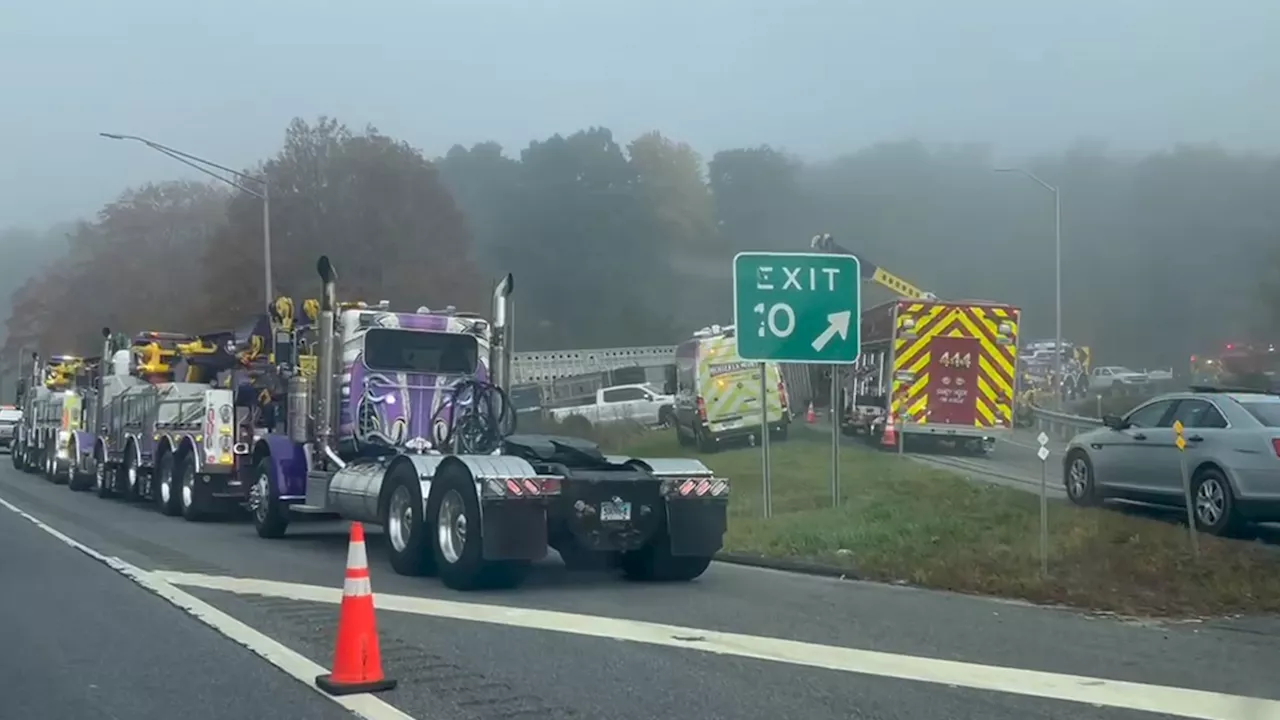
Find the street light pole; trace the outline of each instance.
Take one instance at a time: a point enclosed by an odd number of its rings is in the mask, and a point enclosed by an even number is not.
[[[1062,392],[1062,355],[1063,349],[1062,326],[1062,264],[1061,241],[1061,205],[1059,188],[1045,181],[1026,169],[1014,167],[1015,168],[996,168],[995,172],[1011,172],[1021,174],[1037,183],[1053,195],[1054,203],[1055,279],[1055,354],[1054,377],[1059,386],[1054,389],[1055,407],[1061,410]]]
[[[139,136],[103,132],[98,134],[104,138],[137,142],[149,148],[191,167],[204,174],[254,197],[262,201],[264,280],[266,307],[270,308],[274,295],[272,283],[270,208],[269,184],[265,174],[260,177],[247,174],[194,155],[175,149]],[[260,189],[250,187],[244,183],[256,183]],[[229,174],[229,179],[214,170]]]

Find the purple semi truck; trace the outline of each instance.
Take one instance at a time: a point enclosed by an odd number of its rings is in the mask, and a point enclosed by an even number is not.
[[[684,581],[701,576],[720,547],[725,529],[729,483],[697,460],[610,457],[590,442],[577,438],[515,434],[514,410],[505,394],[509,376],[509,298],[515,280],[509,275],[494,290],[493,321],[455,310],[394,312],[383,304],[337,303],[335,270],[325,256],[317,265],[322,287],[316,324],[274,337],[275,357],[296,353],[295,362],[279,364],[288,390],[283,432],[258,437],[252,450],[254,472],[249,501],[258,533],[267,539],[283,536],[293,513],[328,514],[384,526],[394,570],[405,575],[438,575],[447,586],[458,590],[519,585],[531,563],[554,548],[570,563],[613,560],[634,579]]]

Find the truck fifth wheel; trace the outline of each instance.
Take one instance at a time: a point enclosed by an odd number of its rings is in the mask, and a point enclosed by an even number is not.
[[[405,575],[438,574],[445,585],[458,590],[518,585],[532,562],[554,547],[568,561],[590,556],[616,561],[628,577],[641,580],[689,581],[705,572],[725,533],[729,482],[695,459],[610,457],[592,443],[579,438],[515,434],[514,412],[505,390],[509,379],[509,303],[515,280],[509,274],[493,291],[493,321],[457,310],[396,312],[385,306],[337,302],[335,269],[324,256],[317,265],[322,287],[316,326],[277,333],[273,340],[275,364],[288,390],[283,432],[259,436],[252,449],[254,473],[249,501],[259,535],[279,538],[295,514],[329,514],[384,526],[394,570]]]

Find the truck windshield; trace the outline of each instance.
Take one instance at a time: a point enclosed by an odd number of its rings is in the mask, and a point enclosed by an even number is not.
[[[443,333],[397,329],[375,328],[367,331],[364,341],[364,364],[371,369],[393,372],[405,372],[431,374],[474,374],[477,368],[479,351],[477,341],[473,336],[456,333]]]

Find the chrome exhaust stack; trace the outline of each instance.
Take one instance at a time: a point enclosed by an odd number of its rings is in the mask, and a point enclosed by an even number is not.
[[[318,366],[315,381],[316,400],[315,415],[315,433],[317,448],[332,459],[335,454],[332,449],[334,432],[336,375],[336,349],[335,326],[337,309],[336,284],[337,273],[327,256],[321,256],[317,263],[317,271],[322,282],[322,289],[318,319],[318,333],[319,349]]]
[[[493,294],[489,365],[490,383],[508,392],[510,383],[510,358],[509,343],[514,334],[510,318],[510,297],[514,290],[514,276],[509,273],[495,287]]]

